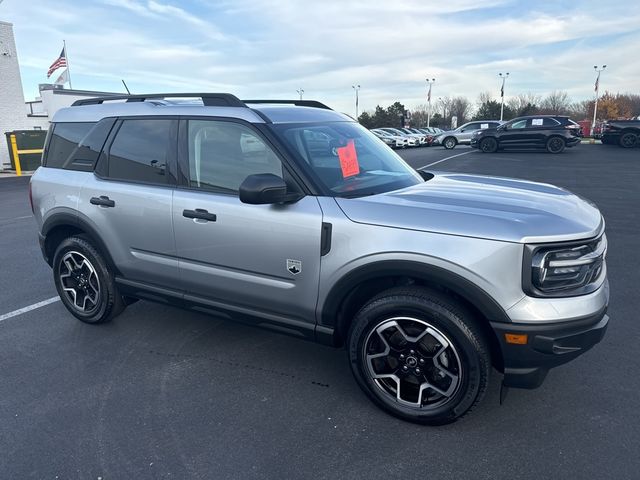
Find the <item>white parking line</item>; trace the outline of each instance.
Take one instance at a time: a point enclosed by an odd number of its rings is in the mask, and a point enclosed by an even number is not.
[[[0,315],[0,322],[13,317],[42,307],[51,304],[60,300],[60,297],[56,296],[36,303],[13,311],[2,315]]]
[[[471,153],[472,153],[476,150],[471,150],[466,152],[465,152],[448,157],[418,168],[418,170],[421,170],[428,167],[432,166],[450,159],[465,155]]]

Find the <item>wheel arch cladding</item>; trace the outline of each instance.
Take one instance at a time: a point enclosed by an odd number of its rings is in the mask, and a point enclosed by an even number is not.
[[[47,263],[52,266],[55,251],[60,243],[66,238],[77,235],[82,235],[103,255],[108,266],[113,268],[114,272],[119,273],[113,261],[108,249],[94,228],[87,222],[78,216],[66,213],[61,213],[52,216],[45,221],[42,228],[42,234],[44,238],[44,253]]]
[[[443,291],[452,296],[473,313],[489,344],[495,368],[502,369],[502,357],[498,340],[490,322],[512,323],[510,319],[502,307],[486,292],[468,280],[443,268],[406,261],[383,261],[360,267],[348,273],[335,283],[322,306],[320,325],[333,329],[333,344],[339,346],[344,344],[353,318],[359,309],[369,300],[383,291],[393,287],[404,285],[419,285]]]

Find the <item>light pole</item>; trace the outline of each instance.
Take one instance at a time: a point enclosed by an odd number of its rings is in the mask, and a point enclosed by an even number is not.
[[[431,108],[431,100],[432,86],[435,81],[435,78],[430,79],[429,78],[425,79],[429,86],[427,98],[428,102],[428,111],[427,124],[427,128],[431,127],[430,126]]]
[[[593,67],[597,74],[595,85],[595,101],[593,118],[591,127],[590,136],[593,137],[595,128],[596,119],[598,103],[599,91],[599,80],[601,72],[608,66],[604,65],[600,68],[596,65]]]
[[[359,96],[359,91],[361,87],[359,84],[357,85],[352,85],[353,90],[354,88],[355,94],[355,105],[356,121],[358,120],[358,116]]]
[[[503,75],[503,73],[499,73],[499,77],[502,78],[501,97],[501,106],[500,121],[504,120],[503,119],[504,105],[504,89],[506,80],[509,75],[509,72],[505,72],[507,73]]]
[[[299,99],[302,100],[303,98],[304,90],[301,88],[297,89],[296,91],[299,95]]]

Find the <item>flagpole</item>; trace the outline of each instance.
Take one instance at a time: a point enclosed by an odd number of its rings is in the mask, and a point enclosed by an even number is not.
[[[597,72],[597,76],[595,86],[595,98],[594,111],[590,134],[592,138],[594,134],[597,116],[597,112],[599,92],[599,80],[601,72],[606,68],[606,65],[603,65],[602,68],[598,69],[598,66],[594,66],[594,68]]]
[[[66,65],[67,73],[69,84],[69,89],[73,89],[71,80],[70,67],[70,63],[68,53],[66,47],[66,42],[67,41],[63,40],[63,48],[65,53]]]

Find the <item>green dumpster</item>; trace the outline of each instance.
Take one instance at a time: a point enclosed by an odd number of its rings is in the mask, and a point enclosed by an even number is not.
[[[14,131],[5,133],[7,140],[12,169],[16,169],[14,154],[11,137],[15,135],[19,159],[22,171],[32,171],[37,169],[41,164],[42,149],[43,149],[47,133],[47,130],[16,130]]]

